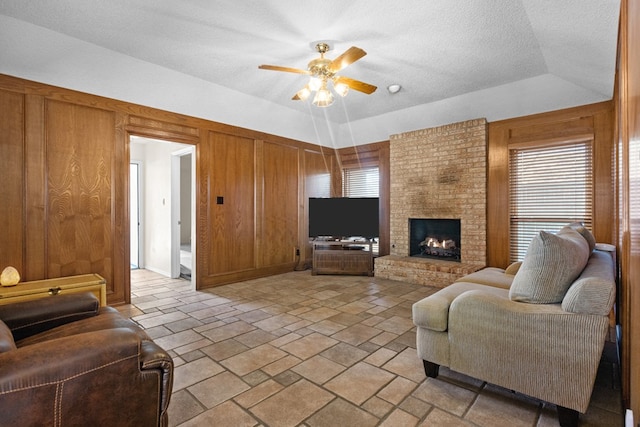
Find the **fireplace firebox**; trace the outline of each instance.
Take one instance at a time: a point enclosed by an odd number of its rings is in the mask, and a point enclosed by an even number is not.
[[[447,219],[409,218],[409,244],[410,256],[438,259],[461,262],[461,230],[460,219]]]

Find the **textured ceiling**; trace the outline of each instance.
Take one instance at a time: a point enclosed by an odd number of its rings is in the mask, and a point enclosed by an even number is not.
[[[185,1],[163,0],[0,0],[0,14],[23,21],[138,59],[308,114],[317,114],[339,124],[375,117],[545,75],[551,75],[564,83],[577,87],[595,101],[611,98],[614,78],[619,6],[618,0],[403,0],[396,2],[381,0],[326,0],[313,2],[300,0],[191,0]],[[309,108],[308,102],[292,101],[291,97],[307,82],[307,76],[257,69],[261,63],[301,68],[318,55],[311,46],[319,40],[330,42],[332,49],[326,57],[333,58],[351,46],[358,46],[367,52],[366,56],[343,70],[340,74],[379,86],[371,96],[351,91],[345,99],[326,109]],[[385,88],[394,82],[403,86],[399,93],[391,96]]]

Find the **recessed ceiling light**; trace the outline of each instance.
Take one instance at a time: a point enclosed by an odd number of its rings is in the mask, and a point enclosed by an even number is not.
[[[397,84],[392,84],[388,86],[387,89],[389,93],[394,94],[400,91],[401,89],[401,85]]]

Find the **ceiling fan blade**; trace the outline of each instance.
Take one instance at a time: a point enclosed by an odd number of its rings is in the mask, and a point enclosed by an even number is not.
[[[295,68],[278,66],[270,65],[261,65],[257,68],[262,69],[269,70],[286,72],[302,74],[306,74],[308,75],[312,73],[308,70],[304,70]]]
[[[329,69],[334,73],[339,71],[366,55],[366,52],[358,47],[352,46],[346,51],[342,54],[333,60],[329,66]]]
[[[358,91],[362,92],[366,94],[370,94],[374,92],[377,88],[376,86],[360,81],[346,77],[340,76],[337,76],[334,81],[335,84],[342,83],[348,86],[352,89]]]

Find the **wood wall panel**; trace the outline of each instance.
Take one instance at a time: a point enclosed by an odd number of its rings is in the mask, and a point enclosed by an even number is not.
[[[255,251],[256,232],[255,227],[255,153],[254,140],[246,138],[211,132],[209,136],[209,150],[207,150],[210,180],[208,221],[210,221],[208,257],[208,264],[205,269],[206,275],[226,274],[256,268]],[[222,197],[222,203],[218,203],[218,197]]]
[[[112,166],[113,204],[112,214],[113,230],[113,273],[111,282],[107,284],[107,297],[114,301],[130,302],[130,227],[129,214],[130,210],[129,177],[130,170],[129,137],[126,131],[127,115],[117,111],[115,115],[115,122]]]
[[[379,254],[381,256],[390,254],[390,191],[391,187],[390,182],[390,143],[387,141],[379,146],[379,152],[380,188],[380,219]]]
[[[0,228],[2,235],[0,246],[0,271],[8,266],[14,266],[23,276],[25,273],[24,245],[25,219],[23,196],[25,187],[24,176],[25,153],[24,146],[24,116],[25,102],[24,95],[0,90],[0,154],[0,198],[3,207],[0,211]]]
[[[46,125],[47,229],[47,277],[57,277],[98,272],[109,283],[113,283],[114,244],[113,201],[113,172],[115,128],[115,116],[113,112],[50,100],[46,105],[45,121]]]
[[[331,197],[332,170],[336,169],[334,165],[336,159],[332,152],[329,156],[321,151],[304,150],[304,157],[305,181],[304,187],[303,206],[304,215],[301,220],[300,235],[304,237],[300,244],[301,252],[301,257],[307,265],[310,265],[312,258],[312,246],[309,241],[308,230],[308,199],[312,197]]]
[[[508,150],[509,126],[500,126],[489,123],[488,130],[487,173],[487,265],[492,266],[497,266],[503,263],[507,264],[509,257],[509,229],[505,222],[505,214],[509,211],[508,164],[509,155]]]
[[[619,169],[620,215],[618,226],[619,257],[621,270],[619,300],[621,305],[620,316],[622,343],[621,342],[622,389],[624,407],[633,409],[636,426],[640,418],[640,340],[640,5],[637,1],[623,0],[620,21],[619,50],[619,64],[616,82],[616,115],[618,151],[620,155]]]
[[[331,172],[334,168],[335,156],[323,154],[322,152],[308,150],[304,150],[305,186],[305,191],[307,198],[312,197],[331,197]]]
[[[25,263],[25,280],[36,280],[46,278],[47,263],[46,258],[46,231],[45,227],[46,199],[45,137],[44,114],[45,99],[41,96],[33,94],[26,94],[25,121],[25,185],[24,194],[26,217],[26,226],[24,243],[26,256]]]
[[[509,250],[508,163],[509,147],[515,145],[528,142],[555,141],[571,139],[577,137],[592,136],[594,141],[594,189],[593,214],[594,220],[592,231],[598,242],[614,243],[614,211],[613,152],[613,105],[610,101],[597,104],[489,123],[488,172],[487,236],[487,265],[506,268],[509,263]]]
[[[261,266],[272,266],[295,263],[295,250],[298,246],[298,227],[300,216],[298,189],[299,185],[299,155],[297,148],[264,141],[262,149],[262,197],[260,221],[262,226],[261,239],[258,254]]]

